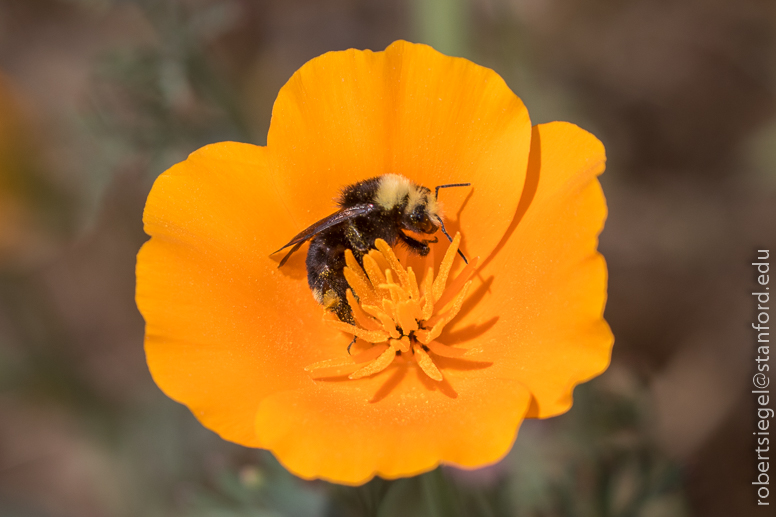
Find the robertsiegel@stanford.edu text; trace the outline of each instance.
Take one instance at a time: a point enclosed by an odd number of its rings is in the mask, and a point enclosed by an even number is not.
[[[769,505],[769,479],[770,455],[769,451],[770,437],[769,430],[770,420],[774,415],[774,410],[769,407],[769,385],[770,381],[769,368],[769,289],[769,250],[757,250],[757,262],[751,263],[756,269],[756,279],[759,292],[753,292],[756,302],[756,322],[752,323],[756,338],[756,372],[753,377],[754,391],[757,417],[755,434],[756,440],[756,481],[751,482],[757,489],[757,505]]]

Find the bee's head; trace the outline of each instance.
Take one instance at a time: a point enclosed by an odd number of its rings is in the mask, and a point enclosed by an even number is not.
[[[434,218],[430,214],[426,206],[422,205],[418,205],[415,209],[408,213],[405,213],[402,219],[402,225],[406,229],[417,233],[432,234],[436,232],[439,228],[439,226]]]
[[[435,196],[433,196],[430,190],[424,187],[412,185],[414,187],[410,192],[408,201],[403,211],[402,222],[402,226],[406,229],[417,233],[428,234],[434,234],[439,228],[438,222],[440,218],[439,208]]]
[[[399,226],[403,229],[422,234],[433,234],[439,229],[440,209],[435,195],[430,189],[417,184],[402,176],[394,174],[389,174],[380,177],[378,187],[375,194],[375,202],[384,210],[394,215]]]

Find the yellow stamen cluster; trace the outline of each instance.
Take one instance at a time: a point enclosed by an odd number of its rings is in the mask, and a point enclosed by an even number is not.
[[[305,368],[313,378],[335,377],[347,375],[351,379],[358,379],[379,373],[395,362],[415,362],[428,377],[437,381],[443,380],[442,374],[434,362],[433,356],[460,358],[466,354],[466,350],[447,346],[436,341],[443,329],[459,312],[471,284],[470,278],[475,271],[477,259],[472,260],[448,286],[448,277],[461,240],[457,233],[441,262],[438,275],[434,279],[433,268],[429,266],[420,286],[411,267],[404,268],[389,245],[382,238],[375,241],[376,248],[363,257],[363,269],[359,264],[351,251],[347,249],[344,275],[351,288],[347,293],[347,300],[352,310],[356,325],[344,323],[327,311],[323,314],[325,323],[333,328],[343,331],[372,344],[368,349],[354,356],[318,362]]]

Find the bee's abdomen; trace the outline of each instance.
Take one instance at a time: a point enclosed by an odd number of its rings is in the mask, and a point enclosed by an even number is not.
[[[308,283],[315,299],[327,309],[331,310],[344,322],[354,324],[351,308],[347,302],[346,293],[349,287],[344,275],[345,260],[344,251],[348,247],[344,236],[337,231],[319,235],[312,239],[308,252],[306,262],[308,277]]]
[[[308,276],[308,283],[316,300],[326,308],[334,312],[342,321],[354,324],[352,311],[347,301],[346,294],[349,287],[344,275],[345,262],[345,249],[351,249],[360,265],[364,256],[373,247],[376,239],[380,238],[393,245],[397,242],[398,232],[394,220],[395,214],[391,213],[377,212],[366,218],[358,218],[345,222],[317,235],[311,240],[306,261]]]

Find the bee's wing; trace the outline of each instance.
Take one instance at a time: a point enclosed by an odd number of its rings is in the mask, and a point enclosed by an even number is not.
[[[293,245],[300,245],[305,241],[311,238],[325,230],[343,222],[349,220],[358,216],[368,214],[376,208],[372,203],[365,203],[342,209],[319,221],[308,227],[292,238],[292,240],[276,251],[273,254]]]

